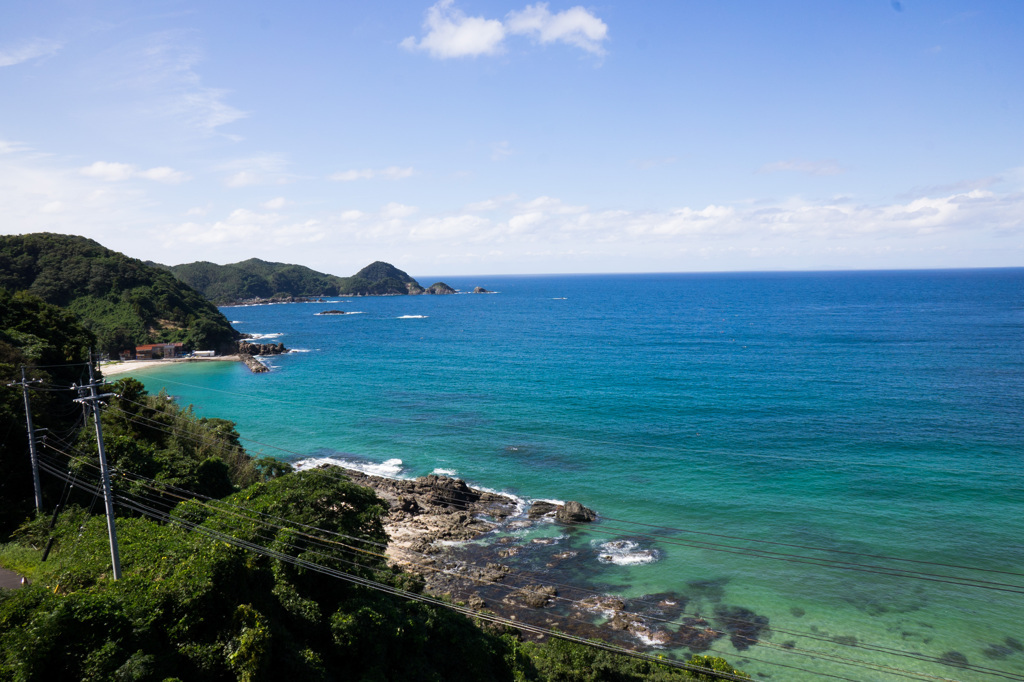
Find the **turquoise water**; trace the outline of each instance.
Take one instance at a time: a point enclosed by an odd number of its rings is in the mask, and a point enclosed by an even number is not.
[[[557,572],[634,597],[669,591],[688,597],[685,613],[711,614],[717,606],[744,607],[771,620],[760,644],[740,652],[724,637],[712,649],[764,679],[809,680],[828,674],[855,680],[903,680],[907,669],[945,680],[1024,679],[1022,608],[1024,604],[1024,434],[1024,269],[980,271],[443,278],[457,288],[487,287],[499,294],[338,299],[334,302],[224,308],[239,331],[270,336],[301,352],[271,358],[272,373],[256,376],[234,362],[179,365],[137,373],[151,392],[166,389],[202,414],[235,420],[251,451],[287,458],[331,457],[371,470],[412,477],[444,469],[475,484],[532,499],[576,499],[600,512],[605,521],[562,542],[582,551],[578,561]],[[602,544],[623,535],[637,544],[616,563],[599,562]],[[965,655],[969,669],[934,661],[950,651]],[[359,314],[316,317],[315,312],[338,308]],[[894,561],[892,557],[946,565]]]

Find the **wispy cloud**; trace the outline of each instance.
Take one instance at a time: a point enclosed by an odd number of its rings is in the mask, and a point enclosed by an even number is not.
[[[796,172],[816,176],[823,176],[838,175],[845,172],[837,161],[830,159],[814,161],[808,160],[792,159],[763,165],[757,172],[763,174],[782,172]]]
[[[37,38],[11,47],[0,48],[0,67],[14,66],[37,58],[56,54],[63,46],[62,42]]]
[[[410,51],[424,51],[434,58],[443,59],[501,54],[504,50],[504,42],[508,35],[527,36],[539,44],[564,43],[597,55],[604,55],[603,43],[608,37],[608,25],[580,5],[561,12],[551,13],[546,2],[528,6],[522,10],[511,10],[503,20],[468,16],[453,5],[455,0],[440,0],[427,10],[424,23],[425,35],[418,40],[415,36],[406,37],[399,45]]]
[[[189,175],[166,166],[156,167],[142,171],[136,165],[120,163],[97,161],[90,165],[79,169],[80,174],[93,178],[108,181],[120,181],[138,178],[146,179],[169,184],[179,184],[190,179]]]
[[[260,204],[263,208],[271,210],[278,210],[285,207],[289,202],[283,197],[277,197]]]
[[[391,166],[383,169],[373,169],[351,170],[335,173],[329,176],[329,179],[336,181],[348,182],[363,179],[376,179],[397,180],[410,177],[416,173],[412,167],[403,167]]]
[[[127,55],[116,55],[117,59],[125,64],[116,68],[113,83],[115,88],[135,90],[153,97],[153,103],[147,106],[148,114],[186,122],[189,126],[206,134],[211,134],[221,127],[247,117],[246,113],[225,102],[231,91],[206,85],[197,69],[203,58],[202,51],[192,44],[186,33],[171,31],[146,36],[129,49]]]
[[[515,152],[508,141],[501,141],[492,145],[491,160],[499,161],[515,154]]]
[[[289,164],[284,158],[276,155],[263,155],[234,160],[220,165],[219,170],[229,173],[224,179],[224,183],[227,187],[236,188],[258,185],[278,185],[287,184],[293,181],[294,177],[285,171]]]

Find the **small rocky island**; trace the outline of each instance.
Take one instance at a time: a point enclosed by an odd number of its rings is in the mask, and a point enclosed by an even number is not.
[[[333,315],[343,315],[348,314],[344,311],[340,310],[329,310],[320,312],[314,314],[318,316]]]

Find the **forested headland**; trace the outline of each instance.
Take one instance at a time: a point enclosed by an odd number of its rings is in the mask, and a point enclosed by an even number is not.
[[[106,248],[92,240],[79,236],[40,233],[16,236],[0,236],[0,288],[12,292],[23,291],[69,311],[94,335],[97,349],[115,357],[119,351],[150,343],[181,342],[190,350],[203,349],[229,353],[240,335],[212,303],[164,269],[154,267]]]

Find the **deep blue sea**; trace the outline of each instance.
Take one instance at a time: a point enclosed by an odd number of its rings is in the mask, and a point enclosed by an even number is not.
[[[137,372],[150,391],[166,390],[202,414],[234,419],[250,451],[295,460],[324,456],[380,473],[409,477],[440,471],[527,499],[580,500],[604,518],[571,540],[581,551],[577,572],[585,569],[624,596],[672,592],[686,597],[685,614],[712,614],[716,607],[742,607],[770,619],[762,643],[740,652],[724,637],[712,649],[755,676],[775,680],[811,680],[830,675],[856,680],[938,679],[983,680],[1024,679],[1024,339],[1024,269],[894,272],[435,277],[465,291],[482,285],[495,294],[337,299],[332,302],[223,308],[236,328],[301,351],[269,359],[273,371],[258,376],[236,363],[196,363]],[[341,308],[352,315],[316,316],[318,311]]]

